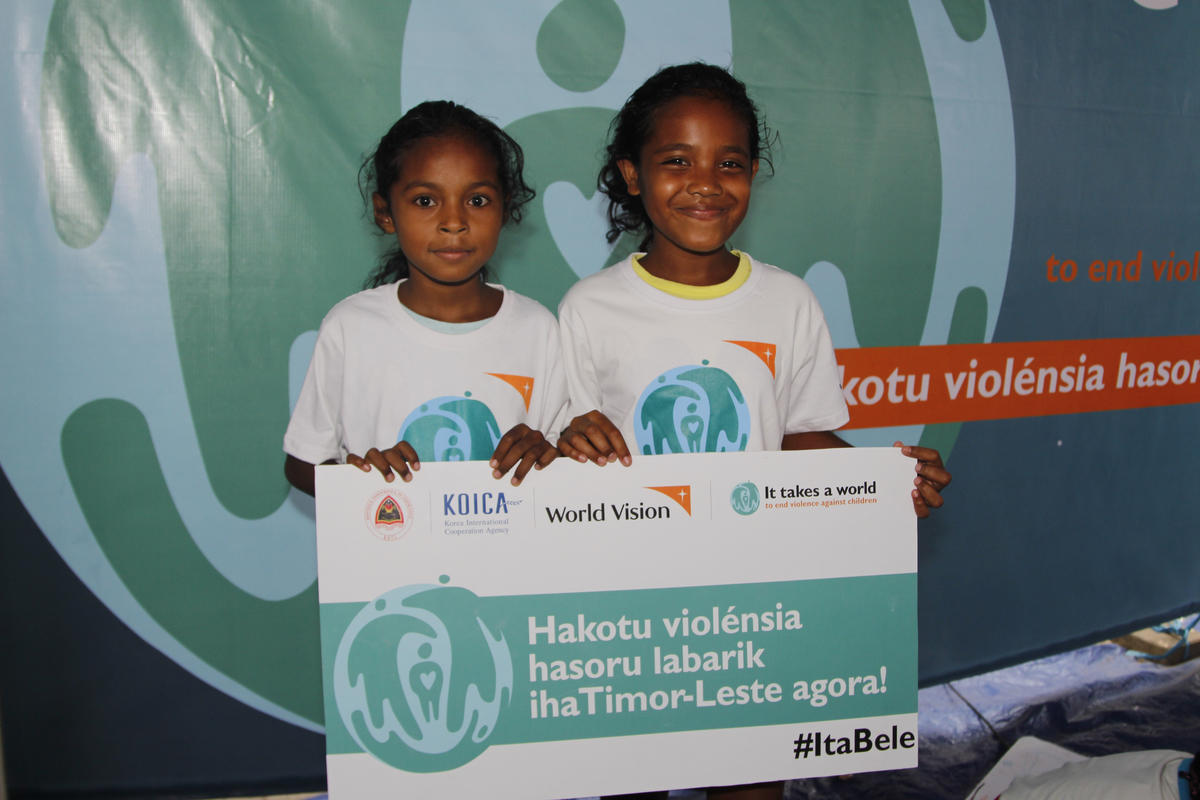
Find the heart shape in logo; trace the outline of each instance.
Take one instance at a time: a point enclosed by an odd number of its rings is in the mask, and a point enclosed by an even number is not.
[[[587,199],[574,184],[564,181],[559,181],[549,185],[544,192],[543,206],[549,231],[556,246],[577,276],[581,278],[594,273],[603,267],[613,247],[604,239],[608,226],[605,210],[606,198],[597,191]]]

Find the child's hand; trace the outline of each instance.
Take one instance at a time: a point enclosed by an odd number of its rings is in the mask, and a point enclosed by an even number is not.
[[[916,459],[917,478],[913,481],[916,488],[912,491],[913,505],[918,518],[927,518],[931,512],[931,508],[941,507],[944,502],[940,492],[952,481],[952,476],[944,466],[939,452],[934,449],[915,446],[905,446],[900,442],[895,442],[895,446],[901,447],[903,455]]]
[[[531,469],[542,469],[557,457],[559,451],[546,441],[542,433],[522,423],[517,425],[505,434],[499,442],[490,462],[494,477],[499,479],[516,464],[511,481],[513,486],[518,486]]]
[[[412,481],[412,471],[420,470],[420,462],[414,448],[404,440],[383,451],[372,447],[363,457],[353,454],[347,454],[346,463],[357,467],[366,472],[370,471],[373,467],[379,470],[387,482],[392,482],[397,473],[404,482]]]
[[[594,410],[574,418],[559,437],[558,448],[562,455],[583,462],[590,460],[600,466],[619,460],[625,466],[631,465],[631,455],[618,428],[599,410]]]

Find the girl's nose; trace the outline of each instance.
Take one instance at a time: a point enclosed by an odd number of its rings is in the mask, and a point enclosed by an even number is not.
[[[442,218],[439,224],[439,230],[444,233],[453,234],[461,233],[468,228],[462,215],[450,214]]]
[[[694,175],[687,185],[687,191],[691,194],[699,196],[713,196],[721,193],[720,181],[713,175],[708,173]]]

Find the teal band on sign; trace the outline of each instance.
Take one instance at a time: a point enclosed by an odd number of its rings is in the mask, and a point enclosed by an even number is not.
[[[468,622],[449,621],[449,630],[496,632],[511,660],[511,693],[486,737],[488,745],[617,736],[901,714],[916,712],[916,574],[900,574],[816,580],[624,591],[478,598]],[[349,632],[362,637],[371,627],[353,628],[360,615],[379,616],[375,603],[322,604],[327,750],[330,754],[362,751],[344,722],[346,709],[339,709],[331,668]],[[459,713],[445,691],[435,699],[429,692],[455,679],[455,663],[447,661],[434,669],[432,657],[427,672],[411,666],[414,689],[393,688],[386,696],[395,706],[412,705],[417,716]],[[408,669],[399,640],[370,642],[382,664],[402,683]],[[435,594],[439,587],[415,587],[422,591],[404,590],[411,603],[403,612],[421,616],[427,607],[453,608],[453,603],[432,604],[411,599]],[[357,730],[369,713],[378,727],[383,711],[357,707],[350,715]],[[484,700],[494,695],[490,676],[484,675]],[[350,683],[370,681],[361,671],[347,676]],[[477,671],[482,644],[466,668]],[[416,631],[421,623],[415,622],[388,630]],[[460,588],[440,587],[473,597]]]

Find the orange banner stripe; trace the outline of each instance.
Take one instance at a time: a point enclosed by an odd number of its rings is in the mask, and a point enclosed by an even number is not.
[[[837,351],[844,394],[851,416],[847,429],[1012,418],[1185,404],[1200,402],[1200,336],[1157,337],[843,349]]]

